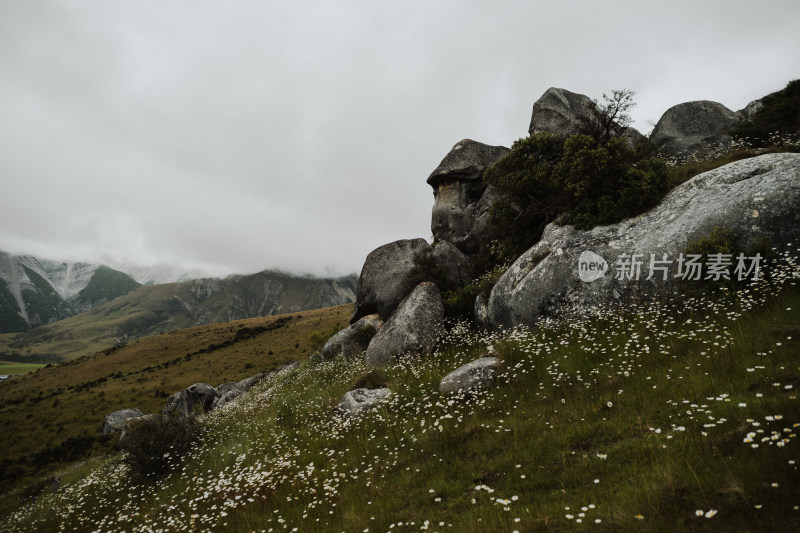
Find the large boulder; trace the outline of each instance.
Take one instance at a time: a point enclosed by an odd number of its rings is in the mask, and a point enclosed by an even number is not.
[[[388,365],[399,356],[407,353],[430,354],[433,350],[443,323],[444,309],[440,293],[435,284],[423,281],[402,302],[395,312],[371,341],[366,352],[366,361],[369,366],[375,367]]]
[[[161,412],[162,416],[167,417],[174,416],[178,417],[195,416],[198,412],[207,413],[213,409],[214,402],[220,395],[217,389],[206,383],[196,383],[183,391],[177,392],[170,396]]]
[[[341,398],[338,408],[342,414],[357,415],[376,408],[390,399],[392,394],[389,388],[372,389],[360,388],[348,392]]]
[[[100,433],[104,435],[115,432],[117,433],[121,433],[125,425],[129,420],[139,418],[145,416],[144,413],[137,409],[133,408],[127,408],[113,412],[106,415],[100,429]]]
[[[533,105],[529,132],[530,136],[540,132],[548,132],[556,135],[565,136],[581,133],[587,133],[599,127],[598,113],[599,109],[596,103],[586,95],[576,93],[560,88],[550,87]],[[618,126],[612,134],[621,135],[633,144],[645,138],[638,131],[631,127],[621,130]]]
[[[378,314],[372,314],[364,317],[330,337],[320,351],[321,356],[325,359],[331,359],[338,356],[349,358],[362,353],[365,351],[370,341],[381,327],[383,323]]]
[[[732,140],[728,132],[738,124],[737,115],[720,103],[709,101],[695,101],[679,104],[667,110],[657,123],[650,137],[650,141],[661,151],[676,156],[686,156],[695,153],[706,153],[717,147],[726,145]]]
[[[679,257],[689,241],[697,240],[711,233],[717,227],[725,228],[738,236],[737,245],[744,250],[760,237],[767,237],[774,247],[798,242],[800,238],[800,154],[768,154],[732,163],[699,175],[671,191],[657,207],[638,217],[588,231],[579,231],[570,226],[549,225],[538,243],[516,260],[494,287],[484,312],[487,325],[497,327],[532,325],[541,315],[554,314],[561,309],[570,308],[579,311],[631,301],[638,301],[675,291]],[[642,265],[638,279],[631,268],[633,254],[641,254]],[[653,265],[664,269],[650,269],[651,253],[654,259],[673,262]],[[739,262],[733,257],[729,275],[734,276]],[[745,261],[744,268],[750,268],[753,261]]]
[[[216,388],[217,396],[220,397],[226,393],[230,391],[235,391],[244,392],[237,382],[228,382],[220,385]]]
[[[433,258],[434,268],[434,273],[441,290],[445,291],[460,287],[468,283],[472,278],[470,261],[467,255],[466,255],[454,245],[446,241],[439,241],[434,244]]]
[[[463,139],[454,146],[428,178],[427,182],[433,189],[435,202],[432,211],[432,222],[431,227],[435,242],[448,241],[466,253],[474,253],[482,241],[486,239],[487,224],[475,226],[479,219],[485,218],[490,204],[480,202],[487,188],[482,179],[483,172],[509,152],[508,148],[501,146],[491,146],[468,139]]]
[[[383,321],[388,319],[400,303],[421,281],[432,281],[431,267],[433,248],[423,239],[400,240],[384,245],[372,251],[367,257],[359,278],[355,306],[350,321],[351,325],[366,315],[377,313]]]
[[[442,393],[451,393],[460,391],[467,392],[490,385],[493,381],[500,366],[500,360],[495,357],[482,357],[460,367],[447,375],[441,380],[439,390]]]

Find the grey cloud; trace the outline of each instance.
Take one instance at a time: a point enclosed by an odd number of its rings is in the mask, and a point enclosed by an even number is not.
[[[669,106],[692,99],[714,99],[734,109],[781,87],[800,72],[797,2],[787,1],[756,8],[750,2],[378,2],[136,1],[79,1],[6,1],[0,7],[0,248],[62,258],[118,257],[145,262],[175,262],[239,273],[272,268],[327,274],[357,271],[370,249],[399,238],[428,237],[432,196],[424,180],[454,143],[465,137],[505,146],[526,134],[532,102],[551,85],[595,96],[616,87],[637,89],[636,126],[644,132]]]

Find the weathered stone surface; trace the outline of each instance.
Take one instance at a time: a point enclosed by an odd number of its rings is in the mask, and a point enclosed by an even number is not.
[[[388,319],[403,299],[422,281],[432,281],[431,267],[433,249],[424,239],[413,239],[409,240],[399,240],[382,246],[372,251],[367,257],[362,269],[359,280],[355,308],[349,323],[353,324],[364,316],[376,313],[384,320]]]
[[[183,391],[177,392],[169,397],[161,414],[166,417],[173,416],[182,417],[189,416],[193,416],[201,412],[206,413],[212,410],[214,401],[219,395],[216,389],[207,383],[196,383]]]
[[[457,180],[481,182],[483,172],[491,166],[499,159],[509,152],[509,148],[501,146],[491,146],[469,139],[463,139],[454,145],[445,157],[427,179],[427,183],[435,188],[439,183]]]
[[[407,353],[428,354],[432,352],[443,323],[444,310],[440,293],[435,284],[423,281],[402,302],[395,312],[371,341],[366,352],[366,363],[372,367],[388,365],[399,356]]]
[[[236,391],[242,391],[242,389],[237,382],[227,382],[229,383],[224,383],[218,386],[216,389],[218,397],[220,397],[226,393],[233,390]]]
[[[472,279],[469,258],[454,245],[446,241],[435,242],[433,254],[433,260],[437,283],[441,283],[440,289],[444,291],[453,289],[464,285]]]
[[[456,392],[460,390],[466,392],[478,388],[487,386],[492,383],[500,366],[500,360],[495,357],[482,357],[478,359],[460,367],[447,375],[441,380],[439,391],[442,393],[449,393]]]
[[[635,300],[642,300],[674,291],[677,266],[674,262],[665,282],[661,272],[654,272],[654,279],[647,280],[651,253],[660,261],[665,253],[675,262],[690,240],[696,240],[707,235],[717,226],[738,234],[737,245],[745,249],[757,238],[767,236],[774,247],[800,242],[800,154],[768,154],[732,163],[697,176],[670,192],[659,206],[640,216],[613,225],[597,227],[590,231],[578,231],[570,226],[547,225],[542,240],[520,257],[499,280],[493,289],[488,302],[487,321],[493,327],[533,324],[539,316],[572,306],[577,311]],[[607,261],[608,271],[591,282],[580,281],[578,260],[583,252],[592,252]],[[615,264],[622,254],[643,254],[640,279],[617,279]],[[731,275],[738,263],[734,258]]]
[[[215,399],[213,404],[212,409],[216,409],[231,402],[240,397],[244,392],[240,389],[233,389],[226,392],[219,397]]]
[[[474,253],[486,228],[476,228],[476,222],[489,211],[486,202],[480,203],[487,188],[482,179],[482,173],[509,152],[508,148],[500,146],[490,146],[469,139],[465,139],[456,144],[427,179],[428,184],[433,188],[435,201],[432,211],[432,231],[435,241],[448,241],[466,253]]]
[[[563,136],[567,136],[579,133],[585,133],[600,122],[597,120],[598,108],[594,101],[585,95],[559,88],[551,87],[533,104],[532,114],[529,129],[531,135],[541,132],[547,132]],[[644,138],[641,133],[630,127],[621,134],[632,144]],[[620,133],[621,128],[616,130],[616,135]]]
[[[107,414],[100,429],[100,433],[104,435],[114,432],[121,433],[128,420],[145,416],[144,413],[137,409],[133,408],[127,408]]]
[[[263,379],[264,379],[265,375],[264,373],[260,373],[253,376],[240,380],[237,384],[240,389],[244,391],[249,391],[252,387]]]
[[[677,156],[706,152],[715,146],[724,145],[732,140],[728,133],[737,123],[737,118],[735,113],[721,104],[710,101],[694,101],[680,104],[668,109],[657,123],[650,137],[650,141],[661,151]]]
[[[738,118],[747,120],[753,117],[757,113],[763,109],[764,106],[763,99],[764,98],[752,101],[744,108],[736,112]]]
[[[347,392],[342,398],[338,407],[339,411],[346,414],[357,415],[380,406],[391,398],[392,393],[388,388],[372,389],[360,388]]]
[[[300,368],[300,363],[296,361],[290,361],[275,369],[269,372],[266,377],[269,379],[272,379],[286,375],[296,371]]]
[[[203,412],[209,412],[212,408],[214,400],[220,395],[214,387],[206,383],[196,383],[186,389],[190,412],[196,406],[200,406]]]
[[[365,351],[370,341],[380,329],[384,323],[377,313],[363,317],[353,324],[347,327],[330,337],[320,352],[323,359],[331,359],[338,356],[349,358],[362,353]]]

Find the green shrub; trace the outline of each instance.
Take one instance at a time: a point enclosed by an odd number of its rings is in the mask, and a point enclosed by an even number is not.
[[[579,229],[590,229],[596,225],[613,223],[640,214],[656,205],[669,190],[668,171],[665,161],[650,156],[646,146],[632,147],[626,139],[618,137],[602,142],[589,135],[575,135],[565,138],[548,133],[539,133],[513,143],[511,152],[484,173],[484,181],[498,190],[502,196],[490,207],[490,221],[506,235],[511,255],[515,258],[539,240],[545,226],[563,214],[565,223],[573,224]]]
[[[125,430],[125,437],[120,446],[128,453],[123,457],[134,475],[147,480],[161,479],[178,466],[182,458],[200,438],[202,431],[202,424],[194,417],[164,417],[156,415],[133,420],[127,423]]]

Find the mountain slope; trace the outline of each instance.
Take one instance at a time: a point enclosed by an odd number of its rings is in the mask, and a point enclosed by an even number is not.
[[[136,339],[172,330],[218,322],[273,315],[345,304],[355,300],[356,276],[334,279],[300,277],[266,271],[248,276],[233,276],[223,279],[210,278],[177,283],[143,286],[90,311],[20,333],[0,335],[0,360],[49,363],[72,359]]]
[[[77,314],[100,306],[137,288],[142,285],[132,279],[129,275],[101,265],[93,274],[89,282],[71,301],[72,307]]]

